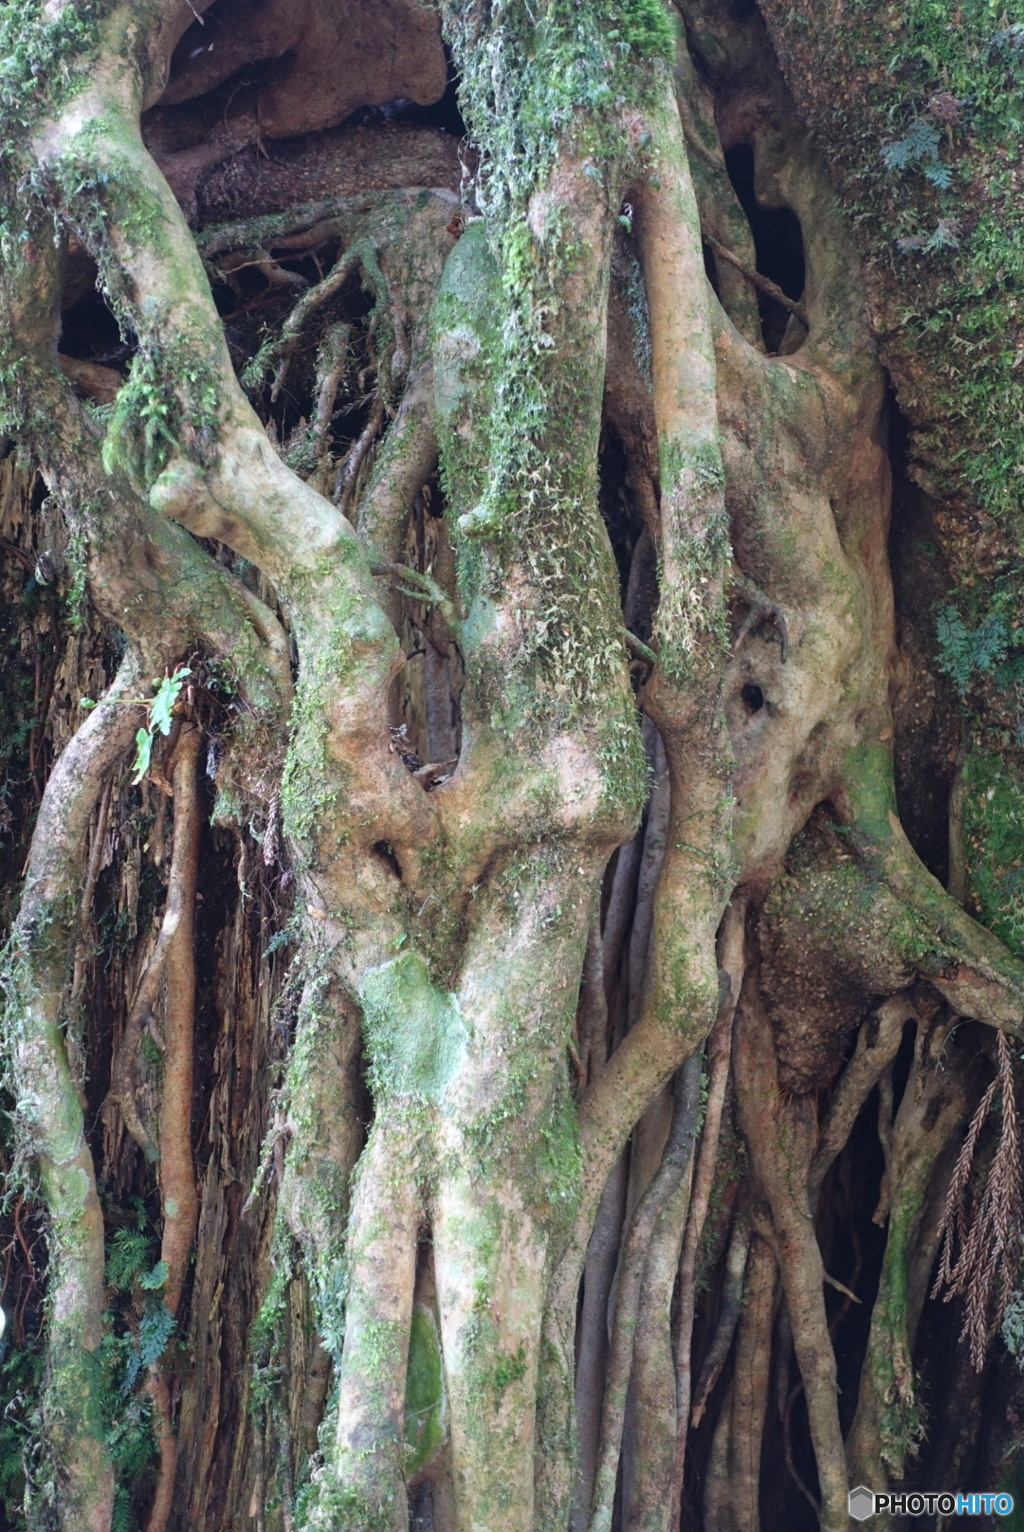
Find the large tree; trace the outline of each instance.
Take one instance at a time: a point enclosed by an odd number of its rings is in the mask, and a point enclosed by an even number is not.
[[[1020,168],[1024,10],[992,0],[760,0],[130,0],[7,0],[0,8],[3,499],[3,788],[6,1334],[0,1472],[11,1527],[471,1532],[846,1529],[848,1486],[994,1489],[1015,1483],[1024,1324],[1015,1057],[1024,1028],[1024,625],[1019,621],[1024,277]]]

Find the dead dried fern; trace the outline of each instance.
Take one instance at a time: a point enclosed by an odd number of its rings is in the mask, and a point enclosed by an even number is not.
[[[998,1032],[997,1071],[974,1113],[950,1182],[943,1217],[943,1244],[932,1296],[942,1295],[945,1302],[960,1294],[965,1300],[965,1318],[961,1338],[969,1344],[972,1364],[980,1372],[989,1346],[1001,1323],[1019,1269],[1022,1237],[1020,1132],[1010,1042],[1005,1032]],[[972,1216],[969,1206],[971,1176],[978,1140],[997,1091],[1001,1094],[1001,1134],[984,1187]]]

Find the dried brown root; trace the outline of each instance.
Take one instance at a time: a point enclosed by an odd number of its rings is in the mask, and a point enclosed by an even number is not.
[[[749,974],[737,1014],[734,1056],[738,1113],[756,1175],[771,1210],[772,1235],[786,1297],[798,1364],[803,1379],[822,1500],[822,1532],[845,1532],[848,1517],[845,1458],[837,1408],[836,1361],[829,1332],[823,1292],[825,1273],[809,1203],[808,1178],[817,1140],[817,1123],[813,1097],[784,1096],[779,1086],[778,1067],[770,1023],[764,1011],[756,975]]]
[[[170,878],[180,891],[180,917],[166,949],[167,975],[159,1146],[159,1176],[163,1217],[161,1260],[167,1268],[162,1300],[175,1319],[179,1311],[199,1214],[191,1138],[194,1044],[195,978],[194,926],[202,816],[196,768],[203,734],[197,727],[185,725],[177,742],[173,775],[175,815]],[[157,1419],[159,1462],[156,1487],[145,1532],[164,1532],[171,1514],[177,1453],[172,1424],[170,1386],[159,1360],[152,1369],[148,1385]]]
[[[958,1294],[965,1298],[965,1315],[962,1339],[969,1344],[974,1369],[981,1372],[989,1345],[1001,1323],[1019,1271],[1022,1230],[1021,1199],[1021,1149],[1012,1054],[1007,1034],[997,1032],[997,1071],[974,1114],[950,1182],[943,1218],[943,1244],[934,1292],[942,1292],[946,1302]],[[1002,1130],[977,1208],[968,1216],[968,1191],[978,1139],[998,1088]],[[954,1260],[956,1244],[960,1251]]]
[[[699,1102],[700,1058],[695,1054],[677,1077],[671,1127],[659,1170],[639,1203],[622,1246],[605,1383],[600,1436],[588,1532],[607,1532],[611,1529],[628,1388],[633,1368],[643,1285],[656,1228],[678,1194],[691,1165]],[[672,1282],[668,1282],[668,1302],[665,1297],[664,1272],[659,1295],[664,1302],[666,1327],[663,1350],[665,1360],[671,1361],[667,1331],[667,1311]],[[669,1241],[674,1245],[676,1234],[681,1238],[685,1207],[677,1217]],[[671,1263],[673,1279],[676,1255]],[[671,1474],[671,1453],[668,1462]]]
[[[125,1126],[148,1160],[154,1163],[159,1159],[159,1150],[139,1113],[136,1096],[135,1073],[143,1034],[152,1019],[165,969],[179,928],[189,920],[194,906],[196,870],[191,841],[184,839],[186,826],[190,837],[198,832],[187,812],[183,819],[182,840],[178,839],[176,814],[175,852],[172,856],[165,907],[156,941],[136,990],[120,1044],[112,1063],[109,1097],[119,1107]]]
[[[696,1271],[698,1250],[711,1199],[730,1070],[733,1020],[743,981],[746,902],[741,896],[731,904],[723,923],[719,946],[720,970],[728,976],[729,989],[710,1035],[707,1052],[708,1095],[691,1200],[679,1266],[679,1313],[676,1364],[676,1441],[670,1505],[681,1510],[686,1439],[689,1423],[692,1374],[692,1335],[696,1301]]]
[[[112,774],[104,786],[98,807],[92,838],[79,916],[79,932],[68,1004],[69,1019],[68,1038],[69,1061],[81,1096],[85,1088],[81,1076],[81,1061],[76,1036],[77,1032],[76,1015],[85,983],[88,960],[88,941],[96,886],[102,866],[114,779]]]

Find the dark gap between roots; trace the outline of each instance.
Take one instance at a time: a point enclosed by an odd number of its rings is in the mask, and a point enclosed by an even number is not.
[[[931,499],[909,476],[909,426],[890,391],[885,417],[893,482],[888,554],[893,583],[897,642],[905,661],[900,685],[893,695],[894,769],[898,814],[913,848],[931,873],[945,885],[949,876],[949,799],[956,775],[960,740],[960,701],[952,680],[939,669],[935,637],[936,610],[949,596],[951,582]]]
[[[791,207],[769,208],[758,202],[755,191],[755,157],[752,145],[740,143],[725,152],[726,166],[735,191],[750,225],[755,247],[757,272],[773,281],[790,299],[799,300],[803,294],[806,273],[803,239],[799,219]],[[790,316],[786,309],[765,293],[757,292],[764,345],[770,354],[779,350]]]
[[[599,505],[603,521],[609,537],[619,576],[620,599],[625,600],[633,554],[643,530],[643,522],[628,485],[628,460],[624,445],[614,430],[606,424],[603,432],[599,453]]]
[[[356,124],[389,121],[437,128],[453,137],[464,138],[468,132],[459,107],[459,80],[450,49],[444,44],[444,53],[447,65],[447,84],[443,95],[434,103],[422,105],[402,97],[382,106],[362,108],[345,121]]]

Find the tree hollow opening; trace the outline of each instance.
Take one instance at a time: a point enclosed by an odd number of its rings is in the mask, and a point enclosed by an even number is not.
[[[796,213],[787,206],[772,208],[759,203],[755,189],[755,154],[752,144],[740,143],[725,151],[726,166],[735,192],[750,225],[755,247],[757,272],[776,284],[786,296],[796,301],[801,299],[805,287],[806,267],[801,225]],[[779,352],[791,316],[788,310],[769,295],[759,291],[757,296],[764,344],[770,354]]]

